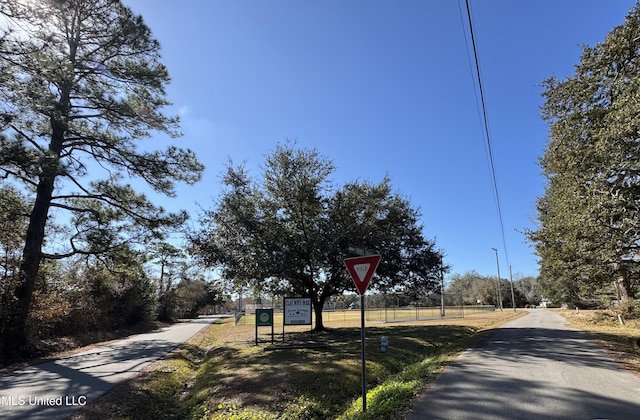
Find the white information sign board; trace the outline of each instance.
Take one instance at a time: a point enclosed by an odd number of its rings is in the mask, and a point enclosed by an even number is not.
[[[312,307],[310,298],[284,298],[284,325],[312,325]]]

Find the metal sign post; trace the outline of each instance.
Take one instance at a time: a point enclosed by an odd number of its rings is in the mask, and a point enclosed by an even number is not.
[[[366,377],[366,358],[365,325],[365,302],[364,295],[371,279],[381,259],[380,254],[360,257],[348,258],[343,261],[356,286],[360,294],[361,324],[361,349],[362,377],[362,390],[363,412],[366,412],[366,396],[367,392]]]
[[[365,303],[364,294],[360,294],[361,320],[361,367],[362,389],[362,394],[363,412],[367,411],[366,410],[366,398],[367,392],[366,369],[366,357],[365,324],[365,311],[364,307]]]

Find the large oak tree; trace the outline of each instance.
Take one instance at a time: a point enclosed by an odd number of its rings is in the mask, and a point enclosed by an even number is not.
[[[591,297],[615,283],[618,296],[623,301],[634,297],[639,287],[640,232],[640,6],[636,5],[628,14],[624,23],[611,31],[603,42],[593,47],[585,47],[574,74],[562,80],[554,77],[545,81],[543,116],[550,126],[550,140],[540,164],[548,181],[546,191],[537,204],[539,229],[529,234],[541,259],[541,285],[558,301],[577,304],[586,297]]]
[[[193,183],[199,179],[203,167],[191,151],[172,146],[157,150],[139,143],[155,131],[177,136],[178,120],[162,113],[168,104],[164,90],[170,76],[160,60],[159,46],[141,17],[134,14],[118,0],[0,0],[0,12],[8,17],[1,20],[2,29],[0,49],[0,130],[0,176],[23,188],[30,196],[31,203],[17,286],[3,304],[11,306],[11,316],[1,324],[2,343],[7,351],[17,351],[25,342],[25,325],[40,264],[43,259],[56,259],[80,253],[94,254],[108,251],[135,238],[139,240],[162,236],[163,229],[176,226],[186,219],[186,213],[169,214],[134,189],[127,181],[132,178],[141,179],[156,192],[173,197],[175,181]],[[47,241],[52,211],[69,225],[64,243]]]
[[[313,149],[297,149],[293,143],[280,144],[266,159],[262,178],[253,180],[244,167],[230,164],[223,180],[225,188],[214,208],[204,211],[201,220],[202,229],[191,236],[194,248],[208,266],[221,268],[225,277],[238,285],[246,285],[258,291],[276,294],[293,294],[311,298],[315,314],[316,330],[323,330],[322,309],[328,297],[356,289],[344,266],[343,259],[349,255],[350,246],[382,254],[382,260],[369,289],[389,292],[393,291],[424,295],[437,288],[441,273],[442,255],[435,247],[435,242],[424,238],[419,220],[420,214],[407,199],[392,190],[389,179],[376,184],[365,182],[350,182],[336,190],[329,177],[334,169],[333,163]]]

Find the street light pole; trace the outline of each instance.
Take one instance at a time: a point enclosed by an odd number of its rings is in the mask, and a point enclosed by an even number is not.
[[[502,298],[501,294],[500,279],[500,273],[498,256],[498,252],[496,248],[490,248],[495,251],[496,258],[497,270],[498,274],[497,281],[497,290],[499,302],[499,306],[501,311],[503,310]]]

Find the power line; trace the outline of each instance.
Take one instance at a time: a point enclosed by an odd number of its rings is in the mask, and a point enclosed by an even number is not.
[[[497,210],[505,257],[508,266],[509,262],[507,249],[505,232],[499,192],[491,139],[489,128],[484,90],[481,75],[478,54],[472,20],[471,11],[469,0],[465,0],[469,29],[474,57],[475,67],[480,98],[482,119],[484,128],[484,133],[486,140],[491,179],[494,190]],[[477,99],[478,92],[475,89],[474,85],[474,91]],[[466,43],[466,35],[465,40]],[[468,52],[468,44],[467,49]]]

